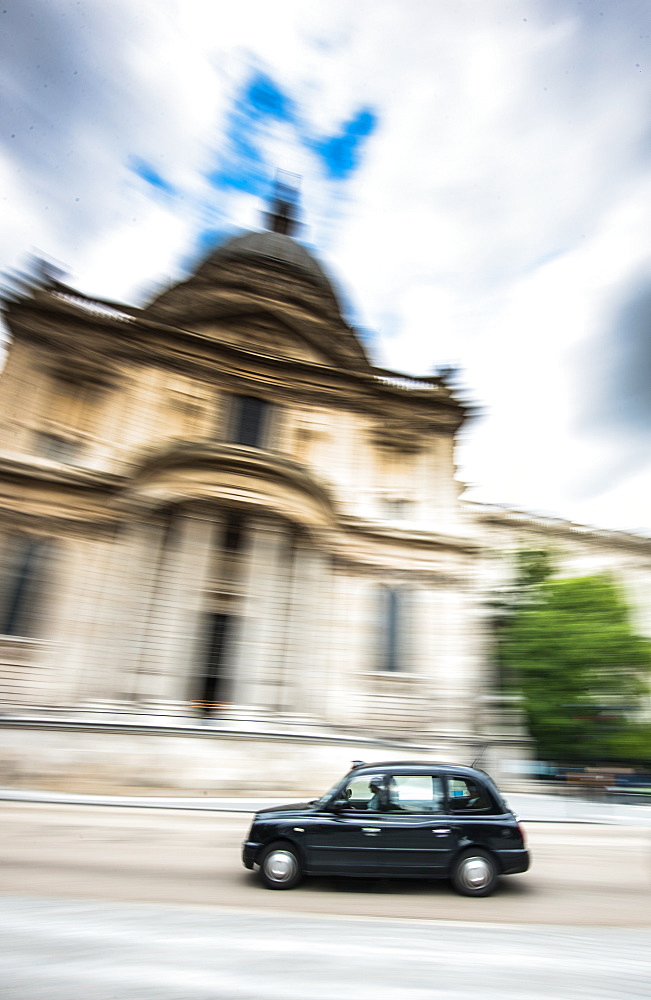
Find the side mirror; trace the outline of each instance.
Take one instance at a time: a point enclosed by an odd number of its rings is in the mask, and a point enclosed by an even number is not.
[[[331,802],[329,807],[330,811],[337,812],[344,810],[348,807],[348,799],[338,796],[335,800]]]

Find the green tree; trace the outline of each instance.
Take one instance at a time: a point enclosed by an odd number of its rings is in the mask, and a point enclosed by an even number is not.
[[[562,579],[549,577],[543,559],[521,556],[519,586],[501,625],[498,654],[510,683],[521,693],[530,731],[544,759],[565,760],[651,759],[651,747],[643,754],[646,728],[631,721],[640,705],[651,669],[651,643],[634,632],[627,603],[612,579],[604,575]]]
[[[508,645],[511,628],[516,617],[522,608],[530,605],[538,599],[538,588],[554,571],[553,557],[548,550],[522,549],[514,553],[513,581],[510,585],[502,587],[493,593],[488,605],[492,615],[492,625],[494,641],[493,650],[496,685],[502,692],[519,690],[519,675],[513,672],[506,650]]]

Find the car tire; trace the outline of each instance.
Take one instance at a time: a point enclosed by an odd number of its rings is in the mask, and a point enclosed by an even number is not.
[[[297,849],[287,841],[277,841],[267,846],[260,857],[260,875],[265,886],[270,889],[292,889],[302,881],[302,871],[300,859]]]
[[[480,848],[467,850],[456,859],[451,877],[454,888],[459,893],[466,896],[483,897],[490,895],[494,890],[498,882],[499,874],[497,864],[492,855]]]

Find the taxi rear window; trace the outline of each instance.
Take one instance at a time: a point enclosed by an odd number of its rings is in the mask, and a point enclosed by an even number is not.
[[[448,790],[448,805],[451,812],[468,813],[474,813],[494,811],[495,807],[492,798],[487,790],[478,781],[465,777],[456,776],[447,778]]]

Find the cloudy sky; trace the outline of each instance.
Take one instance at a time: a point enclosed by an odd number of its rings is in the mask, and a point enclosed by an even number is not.
[[[614,528],[651,530],[651,2],[645,0],[240,0],[7,0],[0,7],[0,179],[1,183],[0,270],[22,269],[33,252],[62,262],[70,284],[99,297],[141,304],[159,284],[180,278],[214,245],[241,227],[259,227],[261,210],[278,167],[300,175],[304,241],[315,248],[340,288],[347,312],[376,364],[419,375],[445,364],[459,365],[462,392],[481,409],[459,447],[460,476],[472,486],[466,496]]]

